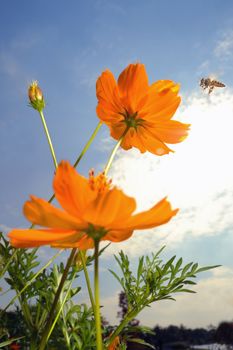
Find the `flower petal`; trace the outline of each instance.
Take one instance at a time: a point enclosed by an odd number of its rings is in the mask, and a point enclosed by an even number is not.
[[[147,93],[149,87],[148,82],[148,77],[144,65],[138,63],[136,64],[130,64],[120,75],[118,79],[118,85],[121,98],[122,101],[129,114],[130,113],[134,113],[137,111],[137,107],[141,100]]]
[[[120,231],[115,230],[111,230],[100,240],[106,240],[114,242],[120,242],[126,240],[132,236],[133,232],[133,230],[118,230]]]
[[[105,70],[97,80],[96,85],[96,93],[98,101],[98,106],[104,105],[104,109],[108,109],[110,111],[114,113],[118,113],[122,111],[123,111],[122,104],[120,98],[117,84],[115,79],[112,73],[108,70]],[[97,113],[100,118],[102,117],[101,109],[99,108]]]
[[[139,213],[133,216],[127,221],[122,223],[122,227],[120,222],[117,226],[116,224],[112,229],[125,231],[129,230],[144,229],[152,228],[163,224],[167,222],[177,213],[178,209],[174,210],[171,209],[171,205],[170,204],[167,200],[168,199],[164,198],[149,210]]]
[[[13,247],[18,248],[28,248],[41,247],[39,246],[50,244],[45,241],[44,242],[42,241],[37,242],[33,241],[29,241],[23,240],[25,241],[20,241],[16,239],[15,240],[14,238],[10,240],[10,243]]]
[[[137,148],[143,153],[147,150],[140,140],[138,136],[138,131],[141,129],[138,126],[138,130],[134,128],[130,128],[124,137],[121,143],[121,147],[126,150],[133,148],[131,147],[135,147]],[[120,139],[124,132],[126,127],[125,123],[120,122],[118,123],[109,125],[110,131],[111,136],[115,139],[118,140]]]
[[[88,236],[89,235],[84,235],[79,241],[77,245],[77,247],[81,250],[85,250],[90,249],[94,247],[94,243],[93,239]]]
[[[148,151],[156,155],[160,156],[170,153],[168,152],[173,152],[168,146],[153,134],[151,132],[150,128],[142,127],[141,126],[139,131],[138,129],[138,137],[140,140],[140,141],[147,151]]]
[[[61,241],[57,241],[57,242],[51,244],[51,247],[58,248],[77,248],[81,250],[85,250],[90,249],[94,247],[94,243],[93,239],[88,236],[87,234],[83,234],[81,238],[76,241],[69,240],[69,239]]]
[[[151,123],[150,132],[157,138],[167,143],[172,144],[178,143],[182,141],[188,136],[188,132],[190,125],[191,124],[186,124],[176,121],[172,120],[168,120],[163,122]]]
[[[70,215],[64,211],[60,209],[56,208],[46,201],[42,199],[38,198],[34,196],[31,196],[31,200],[26,202],[23,209],[24,214],[29,221],[33,223],[44,227],[64,229],[74,229],[74,230],[82,228],[86,226],[84,222]]]
[[[85,213],[83,217],[85,221],[97,226],[101,226],[106,228],[110,225],[115,221],[121,221],[129,218],[130,216],[136,208],[136,203],[134,199],[126,195],[120,190],[115,187],[112,189],[101,194],[90,204]]]
[[[93,199],[95,199],[97,193],[90,188],[88,180],[79,174],[77,172],[67,161],[62,161],[57,168],[53,183],[56,198],[61,205],[68,213],[77,217],[81,217],[85,209]]]
[[[140,150],[141,153],[143,153],[147,150],[144,144],[142,143],[139,134],[140,136],[140,127],[136,128],[138,129],[132,128],[130,128],[127,133],[123,139],[122,144],[121,142],[121,147],[126,150],[131,149],[129,148],[135,147]]]
[[[179,85],[172,81],[166,80],[162,80],[150,85],[147,98],[145,101],[144,105],[142,105],[138,114],[142,118],[148,120],[159,120],[157,119],[166,120],[171,119],[177,109],[179,105],[181,100],[180,96],[177,95],[179,91]]]
[[[107,124],[112,123],[116,123],[122,121],[120,120],[124,120],[123,116],[119,114],[119,113],[112,110],[109,106],[104,104],[105,103],[99,103],[96,108],[96,112],[98,116],[101,121]]]
[[[15,229],[8,233],[8,237],[10,238],[10,242],[12,246],[17,247],[34,247],[38,246],[51,244],[53,242],[66,238],[71,238],[75,233],[76,235],[76,231],[61,230],[47,229],[49,230],[25,229]]]

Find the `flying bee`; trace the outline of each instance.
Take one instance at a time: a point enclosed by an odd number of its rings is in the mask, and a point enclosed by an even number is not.
[[[204,89],[202,90],[209,89],[208,93],[210,94],[216,86],[217,87],[225,87],[225,84],[214,79],[208,78],[202,78],[200,81],[200,87],[201,87]]]

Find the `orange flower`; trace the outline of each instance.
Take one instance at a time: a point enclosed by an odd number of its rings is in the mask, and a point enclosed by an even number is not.
[[[19,345],[16,343],[11,343],[13,344],[9,344],[11,345],[9,346],[11,350],[19,350],[20,349],[20,345]]]
[[[77,247],[81,249],[85,249],[92,248],[94,239],[106,240],[114,242],[124,241],[130,237],[135,229],[148,229],[168,222],[177,212],[177,210],[172,210],[170,204],[165,198],[147,211],[136,214],[133,214],[136,208],[136,203],[134,199],[126,195],[119,189],[112,186],[103,173],[95,177],[92,171],[89,179],[82,177],[67,161],[62,161],[57,170],[54,179],[53,185],[56,198],[63,209],[59,209],[42,199],[32,196],[30,201],[27,201],[24,206],[24,214],[28,220],[34,224],[42,226],[42,229],[14,229],[9,234],[11,244],[16,247],[34,247],[48,244],[54,247]]]
[[[108,350],[116,350],[118,349],[120,344],[120,339],[118,335],[117,337],[115,337],[112,343],[108,346]]]
[[[127,132],[120,146],[127,150],[133,147],[138,148],[142,153],[148,151],[157,155],[163,155],[172,151],[166,144],[174,144],[183,141],[187,135],[190,124],[184,124],[171,119],[180,103],[181,99],[178,95],[179,89],[179,85],[170,80],[160,80],[149,86],[148,79],[144,64],[136,64],[131,64],[120,74],[117,83],[111,71],[107,70],[103,72],[97,81],[96,88],[98,103],[96,111],[98,116],[110,129],[111,136],[118,141],[125,132]]]

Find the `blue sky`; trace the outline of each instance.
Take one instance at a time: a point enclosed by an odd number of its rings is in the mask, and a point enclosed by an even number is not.
[[[13,227],[24,227],[27,223],[22,214],[22,206],[30,193],[47,199],[50,195],[53,172],[53,165],[39,117],[36,112],[27,106],[27,86],[34,79],[38,80],[47,101],[45,113],[58,160],[67,159],[73,162],[98,122],[95,111],[96,104],[95,81],[102,71],[108,68],[117,76],[129,63],[139,61],[145,64],[151,83],[159,79],[173,79],[181,84],[182,105],[177,114],[177,119],[192,123],[190,137],[183,143],[175,147],[175,155],[159,159],[149,154],[141,156],[137,151],[120,152],[111,172],[114,181],[127,192],[136,197],[140,208],[147,207],[167,194],[174,205],[181,208],[178,219],[160,230],[136,233],[132,239],[122,245],[135,263],[137,256],[148,252],[148,247],[155,251],[162,243],[167,245],[165,256],[176,254],[184,257],[186,261],[194,260],[204,264],[223,264],[222,269],[203,276],[197,289],[197,296],[182,296],[172,305],[156,305],[140,318],[145,325],[181,323],[191,326],[216,324],[223,319],[231,320],[233,316],[233,268],[232,257],[233,197],[232,172],[230,164],[232,146],[233,72],[233,4],[231,0],[181,1],[114,1],[110,0],[88,1],[47,1],[39,0],[35,3],[26,1],[8,0],[0,4],[0,136],[1,170],[0,227],[6,232]],[[114,142],[108,140],[108,129],[103,127],[79,169],[85,176],[91,167],[100,170],[106,161]],[[107,317],[112,321],[119,287],[104,273],[102,293]],[[215,90],[210,97],[202,92],[198,86],[200,77],[214,75],[226,84],[226,89],[219,91]],[[104,270],[113,264],[112,255],[122,246],[116,245],[111,247],[102,264]],[[51,251],[43,249],[43,255],[50,256]]]

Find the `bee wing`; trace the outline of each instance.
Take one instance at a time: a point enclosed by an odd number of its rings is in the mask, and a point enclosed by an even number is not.
[[[212,80],[212,85],[216,87],[225,87],[225,84],[221,82],[214,80],[213,82]]]

